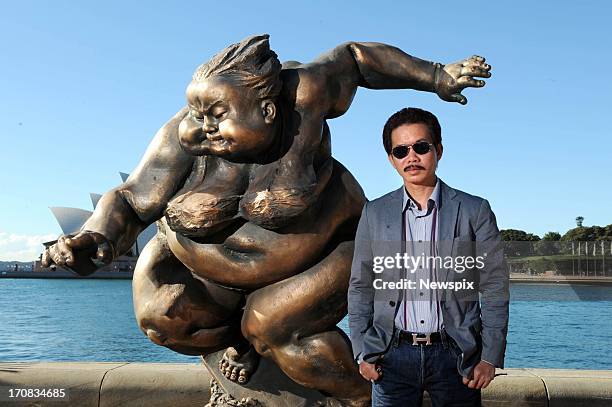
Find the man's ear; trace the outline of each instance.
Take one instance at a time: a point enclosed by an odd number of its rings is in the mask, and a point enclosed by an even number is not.
[[[437,161],[440,161],[441,157],[442,159],[443,151],[443,146],[440,142],[440,144],[437,144],[436,147]]]
[[[265,99],[261,101],[261,108],[262,114],[266,123],[268,124],[272,124],[276,116],[277,110],[275,103],[270,99]]]

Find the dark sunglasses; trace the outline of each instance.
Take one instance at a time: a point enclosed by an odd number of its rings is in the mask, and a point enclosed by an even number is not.
[[[402,159],[406,157],[409,153],[411,147],[416,154],[422,155],[426,154],[432,150],[433,144],[425,141],[419,141],[411,145],[399,145],[393,148],[391,152],[394,157],[398,159]]]

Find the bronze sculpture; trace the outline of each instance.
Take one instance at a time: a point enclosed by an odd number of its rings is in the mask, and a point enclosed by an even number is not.
[[[244,384],[257,366],[258,354],[270,358],[295,382],[321,391],[349,405],[368,404],[371,385],[360,377],[344,333],[335,326],[346,313],[346,297],[355,229],[366,196],[353,176],[331,156],[330,133],[326,121],[341,115],[349,108],[358,86],[374,89],[406,88],[437,93],[442,100],[467,103],[461,92],[465,87],[482,87],[484,82],[473,77],[490,77],[490,66],[477,56],[447,66],[413,58],[395,47],[373,43],[345,43],[308,64],[291,61],[282,65],[269,47],[267,35],[251,37],[230,46],[197,69],[187,89],[187,104],[158,131],[135,171],[125,183],[103,195],[91,217],[76,236],[61,236],[43,255],[43,265],[63,265],[85,275],[130,248],[141,229],[158,220],[159,234],[144,248],[133,277],[134,305],[139,326],[153,342],[185,354],[200,355],[227,348],[219,367],[230,379]]]

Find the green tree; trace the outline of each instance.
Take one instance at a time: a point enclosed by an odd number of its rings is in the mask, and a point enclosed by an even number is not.
[[[566,241],[584,241],[607,240],[612,240],[612,225],[608,225],[604,227],[597,226],[581,227],[577,227],[569,230],[562,236],[561,240]]]
[[[547,232],[542,238],[543,241],[560,241],[561,239],[561,234],[558,232]]]
[[[502,241],[539,241],[540,237],[536,235],[520,230],[512,229],[505,229],[500,231]]]
[[[533,242],[536,242],[540,240],[539,236],[521,230],[511,229],[506,229],[500,231],[502,241],[504,241],[504,249],[507,256],[514,257],[519,257],[534,255],[534,246]]]
[[[538,254],[545,256],[558,254],[560,251],[561,245],[559,241],[561,237],[560,233],[556,232],[547,232],[542,238],[542,239],[534,244],[534,251]]]

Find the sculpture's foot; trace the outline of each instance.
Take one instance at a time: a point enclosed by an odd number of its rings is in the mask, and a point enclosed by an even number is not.
[[[219,362],[219,369],[224,376],[230,380],[242,384],[246,384],[259,365],[260,356],[251,345],[246,352],[241,354],[233,347],[227,348]]]

